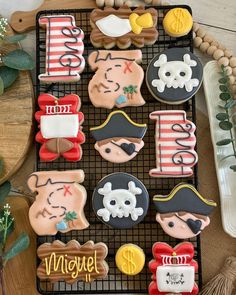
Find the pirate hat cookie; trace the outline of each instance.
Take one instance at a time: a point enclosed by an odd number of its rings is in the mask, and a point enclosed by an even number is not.
[[[152,95],[158,100],[165,103],[170,104],[179,104],[184,102],[191,98],[198,90],[201,84],[203,76],[203,69],[202,65],[200,61],[194,54],[187,50],[183,48],[173,48],[165,50],[161,53],[156,55],[152,60],[149,65],[146,74],[146,82],[149,90]]]
[[[217,205],[214,201],[206,199],[191,185],[187,184],[180,184],[173,189],[169,195],[165,196],[159,196],[157,195],[153,198],[157,211],[156,219],[166,233],[174,238],[183,239],[191,238],[197,236],[205,227],[209,225],[210,221],[208,216],[213,210]]]
[[[144,145],[143,138],[146,132],[147,128],[146,124],[140,124],[133,122],[130,118],[125,112],[121,111],[113,111],[108,117],[104,123],[99,126],[90,129],[92,135],[96,141],[95,148],[105,160],[114,163],[123,163],[128,161],[135,157]]]

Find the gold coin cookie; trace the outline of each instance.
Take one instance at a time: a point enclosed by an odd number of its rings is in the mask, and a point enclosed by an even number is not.
[[[167,34],[173,37],[180,37],[188,34],[192,28],[193,24],[193,21],[192,16],[187,9],[179,8],[175,8],[168,11],[168,12],[165,16],[163,22],[163,27]]]
[[[127,275],[136,275],[141,272],[144,266],[145,262],[145,255],[142,249],[138,246],[134,244],[126,244],[122,246],[118,249],[118,250],[115,257],[117,268],[123,273]]]

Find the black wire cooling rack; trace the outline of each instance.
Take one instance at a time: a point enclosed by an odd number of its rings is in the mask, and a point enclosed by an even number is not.
[[[94,142],[89,133],[89,128],[101,124],[107,117],[109,110],[93,107],[89,100],[88,93],[88,83],[94,73],[89,68],[87,63],[85,69],[81,76],[81,80],[77,83],[55,83],[48,85],[43,84],[37,78],[36,89],[36,95],[46,92],[54,95],[59,98],[71,93],[79,94],[82,102],[82,110],[85,116],[85,120],[83,124],[83,130],[86,136],[86,143],[82,145],[83,151],[83,159],[79,162],[73,163],[60,159],[53,162],[41,162],[38,155],[39,146],[37,146],[37,160],[36,167],[37,171],[50,170],[58,170],[83,169],[85,173],[85,180],[83,184],[87,190],[88,195],[85,213],[91,226],[87,229],[82,231],[72,231],[66,234],[58,234],[54,236],[46,236],[38,237],[37,242],[38,246],[43,243],[52,241],[56,239],[66,242],[72,239],[76,239],[82,244],[89,240],[96,242],[104,242],[108,247],[109,253],[106,260],[109,265],[109,273],[107,278],[89,284],[79,281],[71,286],[62,281],[53,285],[48,281],[37,280],[38,291],[43,294],[76,294],[80,293],[87,294],[148,294],[148,286],[151,281],[151,274],[148,268],[148,263],[152,258],[152,245],[158,241],[167,242],[174,247],[179,241],[170,237],[165,234],[155,220],[156,212],[151,199],[156,194],[168,194],[177,183],[186,182],[197,185],[197,167],[192,178],[185,179],[177,178],[151,178],[148,173],[150,169],[155,167],[155,123],[149,119],[149,115],[153,110],[184,109],[189,119],[195,122],[195,103],[193,99],[181,105],[173,106],[162,104],[152,98],[144,81],[142,88],[142,94],[147,102],[143,107],[128,107],[124,110],[134,121],[148,124],[148,130],[144,138],[145,146],[136,158],[124,164],[112,164],[102,159],[94,149]],[[131,229],[125,230],[111,229],[98,220],[93,211],[91,201],[92,193],[99,180],[108,174],[119,171],[130,173],[142,181],[148,189],[150,196],[150,208],[146,217],[143,222]],[[79,9],[75,10],[52,10],[39,12],[36,21],[36,44],[37,76],[45,71],[45,31],[38,26],[38,18],[43,15],[68,14],[74,16],[77,24],[85,32],[84,47],[84,56],[86,60],[90,52],[94,50],[89,38],[91,29],[89,18],[91,9]],[[142,65],[145,71],[148,64],[155,54],[172,47],[184,47],[193,50],[192,37],[192,31],[186,36],[177,39],[166,35],[162,26],[163,16],[167,11],[176,6],[153,7],[158,10],[158,24],[159,38],[153,46],[145,46],[142,50],[143,56]],[[115,254],[118,248],[125,243],[134,243],[141,247],[146,255],[146,264],[142,272],[135,276],[127,276],[120,273],[115,264]],[[198,237],[190,240],[195,246],[195,258],[199,264],[199,270],[196,279],[200,287],[202,283],[201,266],[200,239]],[[177,6],[185,8],[191,12],[190,6]]]

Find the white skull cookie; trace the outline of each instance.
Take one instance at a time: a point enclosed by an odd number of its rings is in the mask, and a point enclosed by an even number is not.
[[[96,214],[103,222],[114,228],[130,228],[142,221],[147,213],[149,202],[149,198],[148,193],[143,183],[133,176],[129,174],[125,173],[114,173],[107,176],[100,181],[94,192],[93,197],[93,207]]]
[[[198,58],[194,54],[187,50],[182,48],[173,48],[164,51],[160,54],[156,55],[150,63],[148,67],[146,75],[146,79],[147,85],[152,95],[157,99],[163,102],[170,104],[178,104],[188,100],[197,92],[201,84],[202,80],[203,73],[202,66]]]

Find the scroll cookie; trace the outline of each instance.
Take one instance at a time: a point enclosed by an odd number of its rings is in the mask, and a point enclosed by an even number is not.
[[[84,116],[82,112],[79,112],[81,104],[80,99],[76,94],[71,94],[59,99],[49,94],[41,94],[38,99],[38,103],[41,111],[36,112],[35,117],[39,125],[40,130],[36,136],[36,141],[42,144],[39,153],[41,161],[52,161],[61,156],[70,161],[79,161],[82,156],[82,150],[81,146],[85,141],[85,136],[82,130],[82,124],[84,120]]]
[[[80,74],[84,69],[85,65],[85,61],[82,55],[84,50],[84,43],[83,45],[84,34],[82,30],[78,27],[76,25],[74,17],[70,15],[53,15],[49,16],[43,16],[39,18],[39,23],[42,27],[46,27],[46,66],[45,73],[39,75],[38,79],[46,83],[57,82],[75,82],[80,80]]]
[[[149,287],[149,295],[163,295],[172,294],[197,295],[199,291],[198,287],[195,281],[195,274],[198,270],[198,266],[197,261],[193,260],[194,254],[194,248],[192,244],[188,242],[184,242],[179,244],[173,248],[167,244],[162,242],[158,242],[153,245],[152,251],[154,259],[149,262],[149,268],[152,273],[152,281]]]
[[[146,216],[149,204],[149,196],[147,190],[142,182],[135,177],[131,175],[126,173],[119,172],[108,175],[101,180],[94,191],[93,196],[93,207],[96,214],[104,223],[114,228],[122,229],[131,228],[141,222],[144,218]]]
[[[90,37],[91,43],[96,47],[110,49],[115,46],[117,46],[122,49],[125,49],[131,46],[132,44],[139,48],[143,47],[146,45],[150,45],[154,44],[158,36],[158,32],[156,28],[157,22],[157,10],[153,8],[145,9],[142,7],[137,8],[132,11],[128,6],[124,5],[117,10],[111,7],[106,7],[103,9],[94,9],[90,16],[90,21],[92,29]]]
[[[160,224],[162,228],[168,235],[178,239],[186,239],[195,237],[203,231],[205,227],[209,226],[210,220],[209,215],[217,205],[214,201],[206,199],[198,192],[194,186],[187,184],[180,184],[173,189],[169,195],[165,196],[161,196],[157,195],[153,198],[157,211],[156,220]]]
[[[89,56],[88,62],[92,70],[96,72],[90,81],[88,88],[90,100],[95,107],[101,107],[111,109],[115,106],[119,108],[130,106],[140,106],[146,103],[145,102],[140,91],[144,76],[143,68],[137,64],[142,62],[142,54],[141,50],[119,51],[112,51],[100,50],[92,52]]]
[[[81,170],[73,170],[71,171],[47,171],[35,172],[30,175],[28,179],[28,186],[31,191],[37,193],[35,200],[29,211],[29,219],[32,227],[38,235],[54,235],[59,231],[64,233],[73,230],[81,230],[87,228],[89,224],[84,214],[84,207],[86,202],[87,196],[85,188],[80,183],[84,181],[84,172]]]
[[[108,265],[105,260],[108,253],[108,247],[103,243],[94,243],[93,241],[89,241],[82,245],[81,246],[77,240],[71,240],[66,244],[56,239],[53,243],[45,243],[39,246],[36,253],[41,260],[37,270],[37,276],[42,280],[48,280],[53,283],[64,280],[67,284],[72,284],[78,281],[83,281],[87,283],[90,283],[97,279],[103,279],[107,276],[109,269]]]
[[[144,266],[145,262],[145,255],[142,249],[138,246],[134,244],[125,244],[120,247],[116,253],[115,259],[118,269],[124,274],[133,276],[136,275],[141,272]]]
[[[161,53],[156,55],[152,60],[148,66],[146,73],[146,80],[147,86],[149,90],[153,97],[162,102],[169,104],[179,104],[184,102],[188,100],[193,97],[200,87],[202,82],[203,74],[203,69],[202,65],[200,61],[194,54],[187,50],[183,48],[172,48],[166,50]]]
[[[194,123],[186,119],[186,115],[185,111],[179,110],[168,110],[166,111],[155,111],[150,114],[150,119],[155,120],[156,128],[155,127],[156,133],[155,137],[156,143],[156,168],[150,170],[149,173],[151,177],[190,177],[193,173],[192,167],[198,162],[198,156],[194,149],[196,144],[196,138],[194,134],[196,127]]]
[[[147,128],[146,124],[138,124],[132,121],[126,113],[122,111],[113,111],[108,117],[104,123],[99,126],[90,129],[92,135],[96,141],[95,148],[105,160],[114,163],[122,163],[127,162],[135,157],[144,146],[143,138],[146,132]]]
[[[163,25],[165,32],[169,35],[173,37],[179,37],[187,35],[191,30],[193,26],[193,20],[192,16],[188,10],[183,8],[174,8],[170,10],[169,10],[165,16],[163,21]]]

